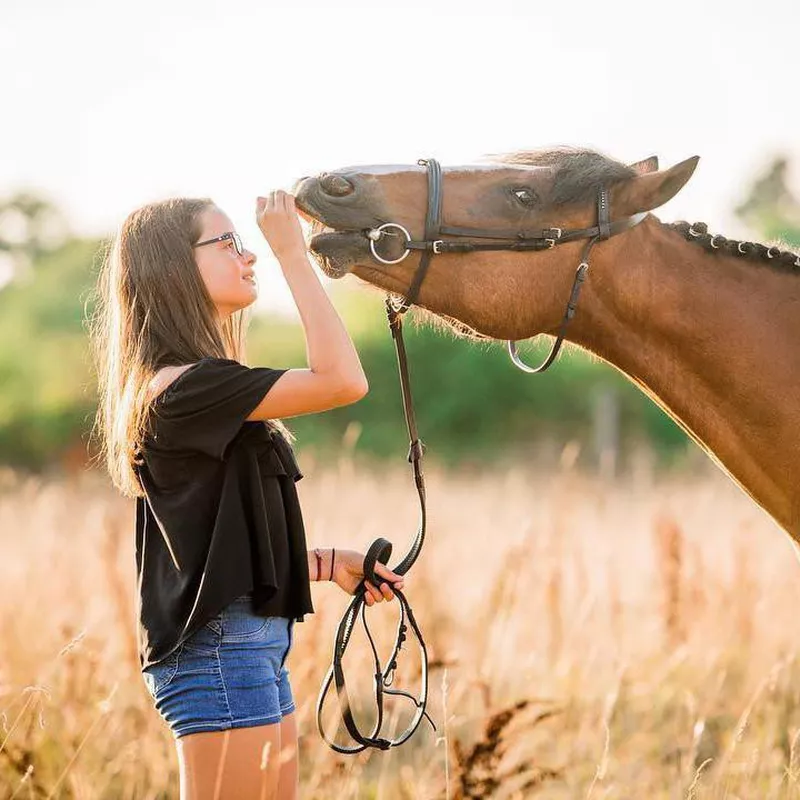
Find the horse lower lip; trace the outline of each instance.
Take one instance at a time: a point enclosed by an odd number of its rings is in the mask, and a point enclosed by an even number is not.
[[[311,249],[317,251],[326,249],[326,245],[331,245],[336,248],[358,245],[364,243],[363,235],[357,231],[338,231],[331,229],[327,229],[324,231],[316,234],[309,240],[309,245]]]
[[[309,244],[313,250],[316,245],[332,240],[337,235],[335,231],[331,230],[326,230],[311,237]]]

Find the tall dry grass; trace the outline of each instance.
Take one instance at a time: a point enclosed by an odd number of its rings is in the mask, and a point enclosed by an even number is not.
[[[319,739],[314,720],[317,693],[330,661],[335,627],[349,599],[330,583],[313,586],[316,613],[295,628],[295,646],[288,660],[298,709],[302,798],[665,798],[800,798],[800,620],[800,566],[787,537],[733,485],[710,467],[705,475],[654,482],[645,475],[608,484],[567,469],[547,476],[516,468],[489,475],[448,475],[428,466],[429,538],[405,586],[428,647],[431,666],[428,710],[439,730],[424,722],[402,748],[340,757]],[[97,475],[46,482],[0,472],[0,798],[178,798],[177,764],[171,736],[154,710],[140,674],[136,649],[132,505],[116,496]],[[300,489],[310,544],[365,549],[377,535],[395,542],[394,564],[412,540],[417,518],[416,496],[405,466],[358,469],[347,459],[334,468],[317,467],[306,457]],[[371,684],[368,641],[358,625],[345,658],[349,692],[363,729],[371,723]],[[367,611],[380,653],[386,659],[400,613],[396,603],[382,603]],[[394,686],[416,693],[420,657],[410,635],[399,658]],[[414,707],[403,697],[387,699],[388,721],[402,731]],[[335,691],[325,704],[325,725],[335,730]]]

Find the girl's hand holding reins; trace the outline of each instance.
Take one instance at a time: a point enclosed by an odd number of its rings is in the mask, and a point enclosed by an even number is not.
[[[256,205],[256,217],[258,225],[268,242],[274,254],[279,260],[284,257],[299,254],[305,254],[306,248],[303,233],[295,205],[294,196],[281,190],[276,190],[269,193],[267,197],[258,197]]]
[[[358,585],[364,577],[363,567],[365,555],[353,550],[337,550],[335,555],[333,581],[349,595],[353,595]],[[395,585],[398,589],[404,588],[404,577],[395,573],[380,562],[375,563],[375,573],[386,579],[379,588],[375,586],[369,581],[365,581],[365,603],[369,606],[384,599],[391,601],[395,597],[391,587]]]

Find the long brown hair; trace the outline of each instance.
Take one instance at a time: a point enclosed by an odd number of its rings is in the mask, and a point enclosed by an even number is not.
[[[144,494],[133,466],[147,431],[151,399],[147,387],[161,367],[193,363],[204,357],[230,358],[246,365],[245,333],[251,317],[249,307],[232,313],[222,323],[195,261],[192,246],[201,236],[200,213],[216,204],[209,198],[173,198],[145,205],[128,215],[115,235],[106,243],[94,293],[95,309],[88,323],[90,343],[98,379],[99,402],[94,426],[100,433],[99,459],[104,459],[113,484],[127,497],[140,497]],[[280,430],[291,442],[295,438],[279,420],[268,420],[268,424]]]

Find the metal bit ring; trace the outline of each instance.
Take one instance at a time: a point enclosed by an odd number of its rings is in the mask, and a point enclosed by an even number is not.
[[[408,231],[402,226],[396,223],[388,222],[370,231],[368,235],[370,250],[373,256],[382,263],[387,264],[393,264],[398,263],[405,259],[411,251],[407,249],[399,258],[391,260],[385,258],[378,254],[375,247],[375,243],[377,239],[381,238],[379,235],[373,239],[373,234],[377,233],[379,234],[387,228],[393,228],[402,232],[406,238],[406,242],[410,241],[411,237]]]

